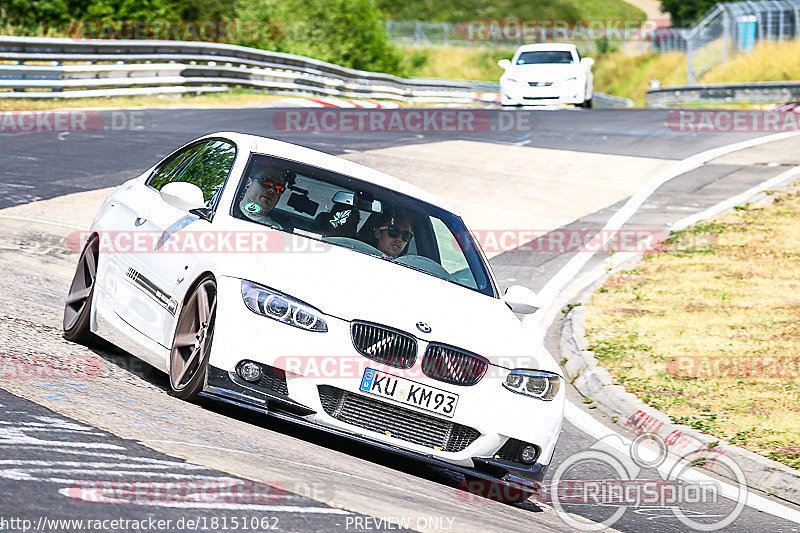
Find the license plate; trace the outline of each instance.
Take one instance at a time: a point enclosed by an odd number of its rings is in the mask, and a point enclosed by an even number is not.
[[[410,405],[448,417],[453,417],[456,408],[459,396],[441,389],[425,385],[403,378],[396,377],[367,367],[361,381],[360,390],[366,392],[396,401],[402,404]]]

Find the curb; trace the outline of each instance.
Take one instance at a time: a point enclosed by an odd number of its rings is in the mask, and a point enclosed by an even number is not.
[[[620,385],[615,385],[609,372],[599,364],[592,351],[588,350],[589,343],[585,336],[586,307],[592,295],[609,277],[641,259],[642,254],[635,254],[609,269],[604,263],[589,273],[592,280],[575,301],[576,305],[565,315],[559,331],[559,346],[566,377],[583,396],[590,397],[601,410],[611,416],[612,420],[638,435],[659,436],[671,452],[684,456],[700,453],[706,461],[704,468],[733,481],[738,482],[727,469],[717,466],[714,459],[723,455],[732,460],[742,469],[748,486],[795,504],[800,504],[800,472],[785,465],[731,444],[721,439],[698,431],[688,426],[673,423],[668,415],[647,405]],[[748,199],[757,201],[764,198],[764,193],[752,193],[752,190],[722,202],[699,214],[675,223],[671,229],[682,228],[717,215]],[[761,192],[772,187],[774,178],[757,187]]]

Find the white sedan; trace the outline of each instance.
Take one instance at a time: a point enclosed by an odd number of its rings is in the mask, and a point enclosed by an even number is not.
[[[593,58],[581,58],[576,46],[572,44],[543,43],[519,46],[511,61],[504,59],[499,61],[498,65],[506,70],[500,79],[501,101],[502,105],[573,104],[580,107],[592,108],[593,76],[591,68],[594,63]]]
[[[515,314],[536,311],[536,295],[524,286],[511,286],[501,297],[486,259],[462,221],[443,200],[401,180],[340,158],[276,140],[234,133],[216,133],[189,143],[138,177],[123,184],[108,197],[91,225],[68,296],[64,316],[65,338],[84,343],[99,335],[168,374],[173,395],[183,399],[211,398],[351,438],[389,451],[457,470],[467,477],[514,489],[525,496],[536,490],[551,460],[562,423],[565,389],[561,370],[541,344],[534,340]]]

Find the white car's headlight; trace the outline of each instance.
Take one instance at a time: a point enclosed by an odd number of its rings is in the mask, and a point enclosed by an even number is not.
[[[295,299],[257,284],[243,280],[241,286],[242,296],[245,304],[253,312],[308,331],[327,332],[328,328],[321,312]]]
[[[577,76],[572,76],[567,78],[567,81],[576,81],[578,79]]]
[[[559,391],[561,379],[559,375],[544,371],[516,369],[510,372],[503,383],[503,386],[510,391],[546,401],[552,400]]]
[[[505,78],[506,83],[507,82],[516,83],[518,82],[516,79],[510,78]]]

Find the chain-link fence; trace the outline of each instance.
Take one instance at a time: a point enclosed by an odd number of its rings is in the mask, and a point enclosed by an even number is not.
[[[681,51],[687,54],[687,80],[690,85],[713,67],[728,60],[732,54],[753,52],[756,41],[792,39],[800,38],[800,0],[764,0],[720,3],[710,10],[703,19],[692,27],[687,29],[664,29],[655,31],[652,40],[652,51],[657,52]]]
[[[385,20],[387,34],[392,42],[422,47],[451,45],[513,48],[523,44],[542,42],[568,42],[576,45],[582,54],[591,54],[606,51],[613,48],[621,48],[627,41],[634,39],[638,42],[647,42],[642,37],[653,30],[647,26],[652,21],[608,19],[585,21],[559,20],[480,19],[482,20],[466,20],[458,23],[417,21],[411,20]],[[646,51],[646,46],[640,51]]]

